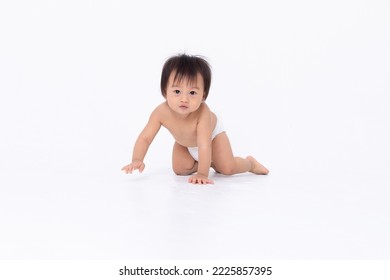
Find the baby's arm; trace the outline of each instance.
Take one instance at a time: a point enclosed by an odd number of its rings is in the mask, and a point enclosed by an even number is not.
[[[197,127],[197,142],[199,158],[197,174],[194,175],[189,178],[189,183],[202,184],[209,184],[214,182],[208,178],[209,174],[209,171],[211,163],[212,141],[211,136],[212,132],[211,123],[211,113],[208,107],[205,107],[199,119]]]
[[[145,166],[143,162],[148,149],[154,138],[158,132],[161,126],[159,108],[156,108],[152,113],[147,124],[143,130],[138,137],[134,146],[132,158],[132,163],[128,164],[121,169],[126,173],[132,173],[133,171],[138,169],[140,173],[143,171]]]

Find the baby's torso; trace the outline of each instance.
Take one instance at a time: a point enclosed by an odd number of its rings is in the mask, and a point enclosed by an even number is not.
[[[216,115],[207,108],[198,109],[198,111],[193,113],[185,118],[179,117],[172,112],[167,105],[165,106],[162,104],[164,112],[163,117],[161,120],[161,124],[169,131],[177,143],[183,146],[188,147],[197,147],[197,128],[201,114],[211,114],[211,127],[213,131],[216,124]]]

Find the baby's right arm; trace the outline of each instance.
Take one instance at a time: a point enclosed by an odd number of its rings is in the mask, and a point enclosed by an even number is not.
[[[158,106],[152,113],[147,124],[143,130],[138,137],[133,150],[132,163],[122,168],[125,173],[130,173],[137,169],[142,172],[145,166],[143,162],[148,149],[154,138],[158,132],[161,127],[160,115]]]

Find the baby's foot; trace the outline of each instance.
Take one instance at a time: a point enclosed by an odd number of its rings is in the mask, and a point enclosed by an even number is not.
[[[269,172],[269,170],[257,161],[254,157],[250,156],[249,155],[246,159],[250,161],[251,165],[250,173],[251,172],[255,174],[262,175],[267,175]]]

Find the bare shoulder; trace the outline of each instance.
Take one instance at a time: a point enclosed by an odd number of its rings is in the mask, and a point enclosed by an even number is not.
[[[162,114],[166,112],[167,110],[168,112],[168,104],[167,106],[166,102],[163,102],[157,106],[154,110],[153,113]]]
[[[199,118],[208,117],[209,117],[212,112],[211,111],[209,107],[206,103],[203,102],[199,108],[198,110],[199,114]]]
[[[164,102],[163,102],[155,108],[152,112],[150,117],[154,119],[158,119],[161,122],[164,118],[166,115],[168,111],[168,107],[166,103]]]
[[[203,102],[199,109],[199,114],[198,121],[210,121],[214,120],[216,117],[214,113],[211,110],[208,105],[204,102]]]

